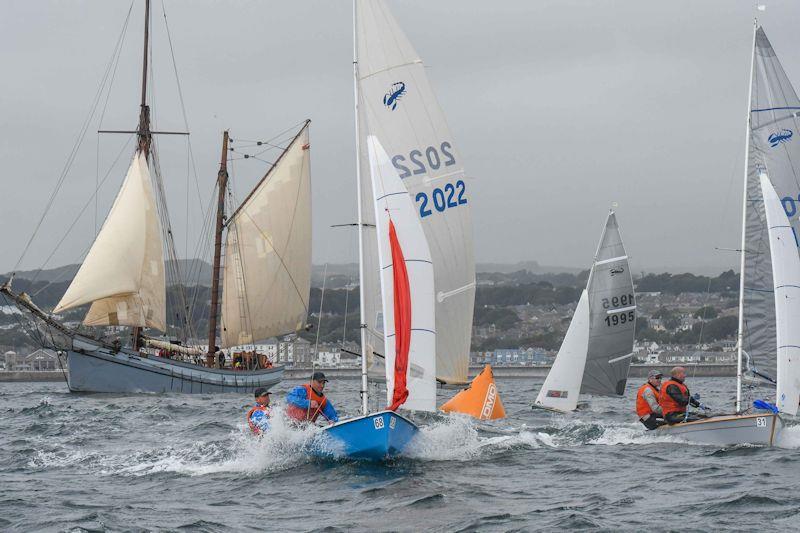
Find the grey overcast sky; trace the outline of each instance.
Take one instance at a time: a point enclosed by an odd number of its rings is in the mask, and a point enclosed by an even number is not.
[[[421,56],[459,147],[472,185],[476,261],[485,262],[537,261],[544,265],[588,267],[608,209],[615,201],[623,235],[635,270],[716,272],[738,266],[738,255],[714,247],[738,248],[745,125],[753,16],[757,13],[791,80],[800,85],[800,1],[768,1],[766,12],[757,12],[752,1],[389,0],[390,7]],[[153,87],[156,127],[171,131],[184,129],[163,18],[166,11],[185,103],[200,190],[188,168],[186,139],[163,137],[158,142],[179,254],[192,253],[217,171],[221,130],[231,128],[233,138],[262,139],[311,118],[315,263],[355,261],[354,232],[328,226],[355,220],[355,199],[351,61],[352,51],[351,3],[346,0],[243,1],[237,0],[153,0]],[[4,127],[0,148],[3,169],[0,220],[3,241],[0,271],[12,270],[62,170],[98,88],[131,4],[130,0],[6,0],[0,24],[0,113]],[[96,205],[100,225],[122,180],[131,152],[127,136],[96,135],[104,98],[61,191],[21,267],[34,268],[42,265],[110,167]],[[137,122],[143,0],[136,0],[101,127],[131,129]],[[90,204],[47,265],[52,267],[81,260],[95,232],[95,203]],[[235,190],[241,198],[264,170],[262,162],[235,162]]]

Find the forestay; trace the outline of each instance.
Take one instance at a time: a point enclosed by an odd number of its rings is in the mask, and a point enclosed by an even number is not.
[[[434,263],[437,331],[436,342],[437,376],[446,382],[467,382],[475,287],[475,279],[470,207],[471,197],[459,154],[426,76],[422,62],[385,4],[377,0],[359,0],[357,4],[357,36],[360,122],[363,135],[374,135],[385,149],[393,166],[409,193],[413,208],[423,227]],[[368,344],[375,344],[380,335],[381,320],[377,309],[367,297]],[[372,198],[367,180],[362,180],[362,210],[366,213],[365,198]],[[366,246],[364,252],[365,267],[369,266],[371,250]],[[364,282],[367,291],[375,281],[367,276]],[[362,173],[369,168],[362,151]]]
[[[597,250],[587,286],[590,314],[590,333],[586,363],[583,373],[581,392],[602,395],[623,395],[633,350],[636,308],[632,277],[616,219],[615,212],[610,212]]]
[[[774,289],[774,301],[776,321],[777,347],[777,375],[776,404],[781,412],[796,415],[800,398],[800,319],[800,257],[798,253],[795,237],[781,201],[771,184],[766,174],[760,174],[760,181],[770,241]]]
[[[395,362],[396,347],[395,314],[396,304],[393,276],[395,266],[392,261],[392,251],[389,241],[389,224],[393,223],[406,268],[410,295],[410,341],[408,353],[407,388],[409,393],[403,407],[414,410],[435,411],[436,389],[436,338],[434,280],[434,265],[425,235],[408,192],[377,137],[368,135],[367,142],[371,170],[370,174],[374,193],[373,211],[375,215],[381,277],[381,288],[385,335],[384,343],[388,404],[392,403],[396,375]]]
[[[117,325],[150,327],[165,331],[166,297],[163,250],[160,223],[156,207],[154,192],[146,158],[142,152],[136,151],[122,186],[102,227],[75,277],[54,311],[56,313],[92,302],[83,324],[91,326]]]
[[[782,204],[795,236],[800,232],[800,218],[797,213],[800,208],[800,183],[798,173],[800,169],[800,146],[798,136],[798,117],[800,102],[763,30],[760,26],[756,31],[753,64],[752,93],[750,105],[750,134],[747,164],[747,182],[745,218],[744,274],[742,300],[743,325],[742,336],[742,350],[759,372],[774,378],[776,370],[775,355],[777,349],[771,257],[768,232],[759,176],[762,172],[767,174]]]
[[[256,187],[229,219],[227,229],[222,305],[222,342],[225,347],[252,343],[277,335],[301,329],[306,322],[310,289],[311,263],[310,156],[308,127],[306,124]]]
[[[578,398],[581,387],[589,342],[590,317],[588,293],[584,288],[562,344],[551,368],[535,401],[535,405],[564,412],[574,411],[577,407]]]

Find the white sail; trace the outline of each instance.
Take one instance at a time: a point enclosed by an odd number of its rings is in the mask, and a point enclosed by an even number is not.
[[[407,387],[409,394],[403,406],[410,410],[436,411],[436,339],[435,318],[434,267],[425,235],[408,192],[385,151],[376,137],[368,136],[367,142],[371,168],[370,174],[374,192],[374,208],[379,251],[385,338],[384,344],[388,403],[392,403],[395,381],[395,319],[394,268],[389,238],[389,223],[393,223],[405,262],[410,289],[411,317],[411,336],[408,358]]]
[[[94,243],[69,287],[55,309],[56,313],[92,302],[83,324],[92,326],[117,325],[148,327],[165,330],[166,298],[163,249],[160,224],[150,175],[146,159],[142,153],[137,151],[114,203]]]
[[[781,201],[772,185],[768,176],[762,173],[760,177],[760,183],[768,227],[772,265],[777,341],[777,371],[776,404],[781,412],[796,415],[800,401],[800,326],[800,258],[795,237]]]
[[[385,4],[379,0],[357,0],[358,31],[357,35],[360,121],[363,135],[374,135],[386,150],[390,160],[409,193],[412,204],[425,232],[434,262],[437,324],[436,353],[438,378],[448,382],[467,382],[475,288],[475,278],[471,220],[471,196],[459,154],[427,78],[422,62]],[[367,315],[368,329],[380,329],[380,320],[373,320],[375,310],[370,308]],[[362,173],[366,168],[366,160],[362,151]],[[366,262],[371,250],[365,249]],[[362,199],[365,194],[366,183],[362,188]],[[366,278],[365,285],[375,282]]]
[[[306,124],[278,160],[228,221],[225,258],[222,305],[222,344],[226,347],[253,343],[277,335],[301,329],[306,324],[311,272],[311,236],[310,157],[308,127]]]
[[[763,29],[758,27],[754,35],[753,68],[748,135],[747,174],[742,271],[742,349],[748,362],[761,373],[775,378],[775,356],[776,350],[775,309],[773,299],[773,285],[768,234],[759,176],[763,173],[768,174],[773,187],[780,198],[795,235],[800,235],[800,168],[796,165],[800,157],[800,101]]]
[[[590,326],[589,299],[585,289],[582,293],[568,330],[553,364],[535,401],[535,405],[564,412],[568,412],[576,409],[585,367],[589,342]]]

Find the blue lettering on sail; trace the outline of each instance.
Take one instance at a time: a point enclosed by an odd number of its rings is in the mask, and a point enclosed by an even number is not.
[[[774,133],[769,136],[768,139],[772,147],[777,147],[781,143],[786,143],[792,138],[793,134],[792,130],[785,129],[778,132]]]
[[[798,208],[797,203],[800,202],[800,194],[796,197],[787,196],[781,199],[782,205],[786,215],[790,222],[797,246],[800,247],[800,238],[793,223],[793,218],[798,212]]]
[[[406,91],[406,86],[404,82],[400,81],[392,85],[389,91],[384,95],[383,102],[386,107],[392,110],[392,111],[396,109],[399,100],[405,95]]]

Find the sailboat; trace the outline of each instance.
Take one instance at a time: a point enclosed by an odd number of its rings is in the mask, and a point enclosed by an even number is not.
[[[408,190],[429,244],[434,265],[436,300],[436,376],[439,383],[464,384],[468,383],[469,361],[475,294],[475,267],[473,247],[470,185],[465,175],[461,157],[429,81],[422,61],[386,4],[381,0],[356,0],[357,23],[354,35],[354,51],[357,61],[357,122],[362,135],[375,135],[389,155],[391,162]],[[362,180],[360,195],[365,235],[363,257],[365,268],[361,286],[366,294],[363,328],[365,351],[373,371],[382,373],[380,366],[383,341],[380,283],[377,266],[377,249],[370,180]],[[370,172],[366,143],[361,140],[359,151],[359,166],[362,176]]]
[[[221,274],[221,247],[223,228],[227,229],[222,302],[222,347],[247,344],[279,334],[301,329],[305,324],[310,286],[311,260],[310,207],[310,160],[307,122],[238,209],[225,219],[225,201],[227,185],[228,132],[223,135],[222,156],[217,181],[219,189],[208,344],[207,351],[144,336],[143,328],[166,331],[166,288],[162,229],[150,171],[152,135],[163,133],[150,130],[150,109],[147,102],[150,2],[145,0],[144,62],[139,125],[132,133],[138,135],[138,145],[125,178],[107,218],[70,286],[51,314],[43,311],[24,293],[14,294],[10,280],[0,288],[0,292],[28,311],[49,334],[53,347],[66,357],[69,390],[77,392],[106,392],[110,393],[161,392],[203,393],[249,392],[258,387],[268,388],[280,382],[284,369],[261,364],[260,358],[252,358],[243,370],[220,368],[216,338],[218,298]],[[54,314],[87,304],[91,304],[82,324],[89,326],[131,326],[133,343],[131,349],[64,326]],[[184,360],[154,356],[141,349],[144,344],[182,355]],[[198,363],[205,352],[205,365]]]
[[[353,70],[355,99],[362,371],[361,415],[324,429],[347,457],[381,459],[399,454],[419,430],[413,422],[396,411],[401,407],[416,411],[436,411],[436,382],[465,383],[467,379],[475,287],[471,229],[470,198],[461,161],[418,55],[383,0],[353,0],[354,50]],[[370,414],[369,383],[380,371],[385,377],[388,408]]]
[[[624,392],[633,351],[636,311],[636,305],[632,277],[615,214],[612,210],[608,215],[598,246],[587,284],[581,295],[570,325],[554,362],[532,407],[562,412],[569,412],[577,409],[579,393],[610,396],[621,396]]]
[[[800,321],[800,255],[798,251],[800,220],[797,216],[798,188],[798,171],[794,163],[800,159],[800,146],[795,135],[799,127],[800,102],[765,32],[756,22],[753,31],[753,47],[746,127],[746,157],[744,174],[736,404],[734,414],[659,428],[658,432],[678,436],[696,442],[720,445],[752,444],[773,445],[784,426],[782,415],[796,415],[800,398]],[[745,377],[770,391],[774,387],[774,404],[761,400],[754,401],[752,409],[743,397],[742,385]]]

